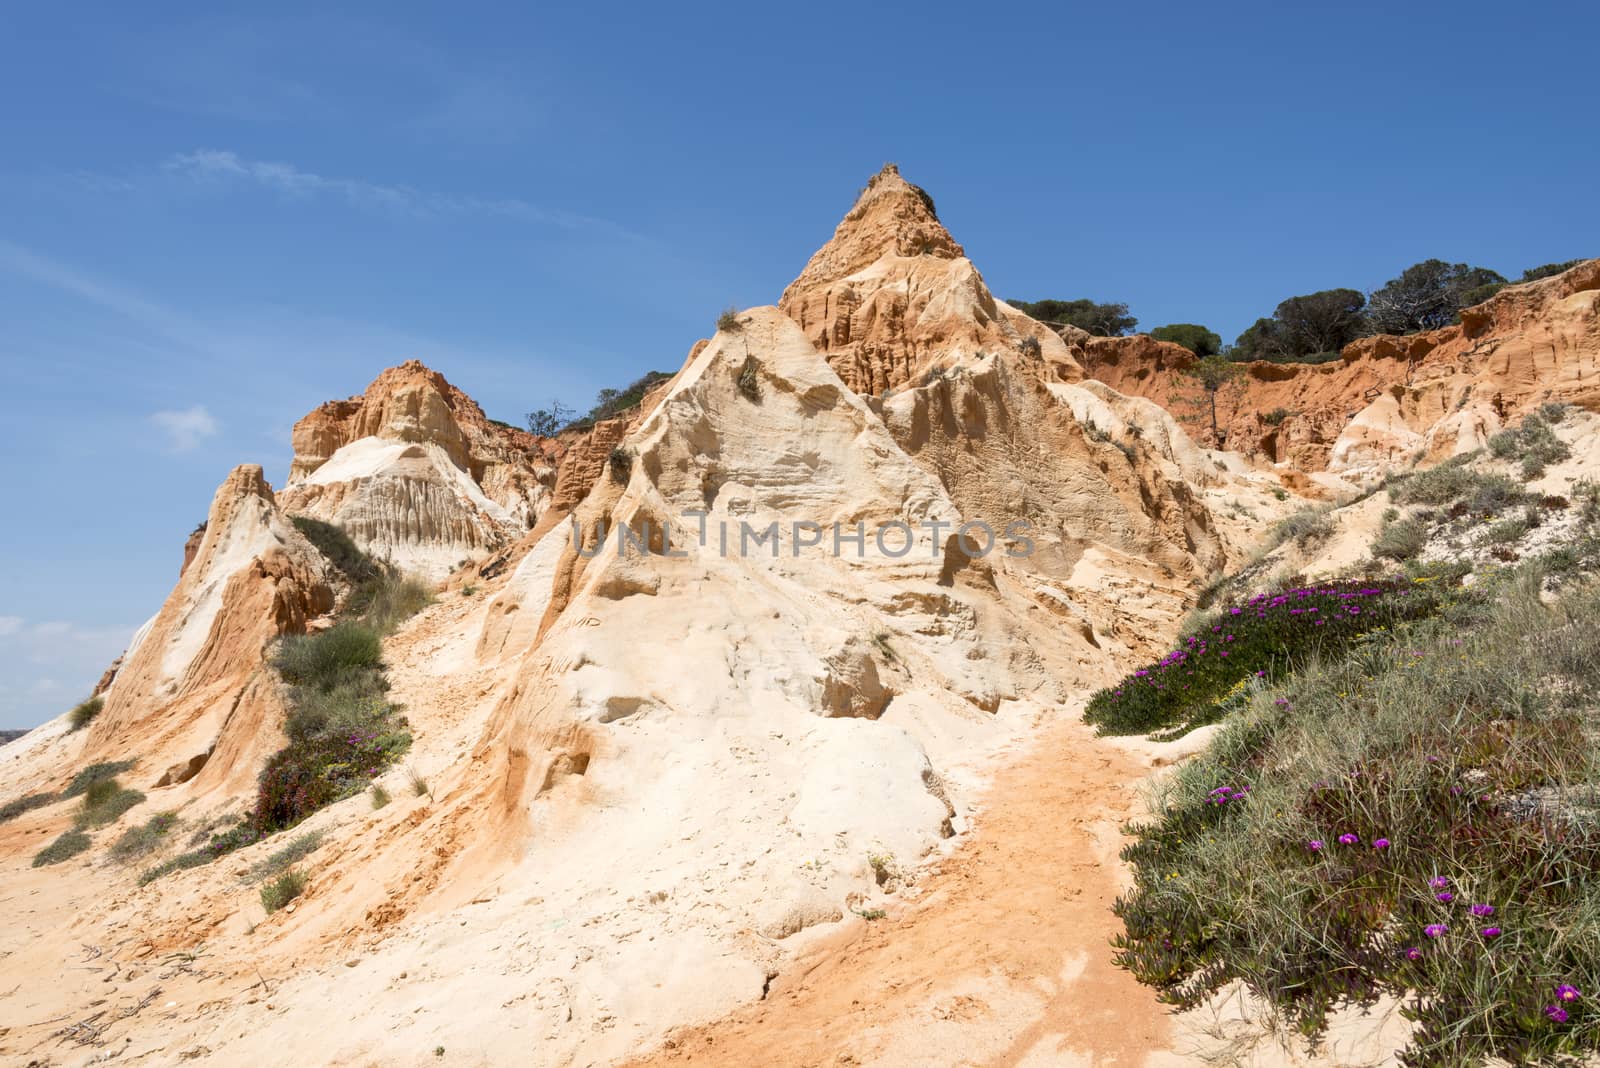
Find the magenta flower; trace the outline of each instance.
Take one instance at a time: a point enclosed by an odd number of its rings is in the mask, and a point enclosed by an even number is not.
[[[1473,916],[1482,918],[1493,915],[1495,911],[1495,906],[1488,904],[1473,904],[1470,909]]]
[[[1438,889],[1446,888],[1449,884],[1449,879],[1443,876],[1436,876],[1429,880],[1429,886]]]
[[[1558,1023],[1567,1023],[1569,1016],[1567,1010],[1558,1005],[1549,1005],[1544,1008],[1544,1014],[1552,1021]]]
[[[1423,955],[1421,950],[1417,947],[1410,947],[1405,952],[1406,959],[1413,961],[1421,959]]]
[[[1340,834],[1338,838],[1339,843],[1345,845],[1351,845],[1358,844],[1360,840],[1358,836],[1352,833]]]
[[[1448,904],[1453,901],[1454,896],[1451,892],[1445,891],[1436,894],[1435,897],[1439,902]]]
[[[1448,925],[1444,924],[1429,924],[1424,929],[1424,933],[1427,937],[1437,939],[1448,931]]]
[[[1320,852],[1325,846],[1324,841],[1319,839],[1312,839],[1307,844],[1307,848],[1313,852]]]
[[[1502,933],[1499,927],[1490,926],[1482,929],[1480,933],[1484,938],[1491,939],[1497,937]]]
[[[1378,838],[1372,843],[1372,847],[1377,850],[1387,849],[1390,845],[1390,841],[1386,838]]]
[[[1581,995],[1580,991],[1575,987],[1569,984],[1562,984],[1557,987],[1555,992],[1558,1000],[1564,1002],[1572,1002],[1577,1000]]]

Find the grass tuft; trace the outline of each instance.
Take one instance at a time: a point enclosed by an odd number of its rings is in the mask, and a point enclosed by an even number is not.
[[[62,834],[33,858],[32,867],[38,867],[56,864],[82,853],[90,848],[91,842],[90,836],[80,830],[72,830]]]
[[[269,915],[288,904],[303,893],[306,885],[306,877],[300,872],[291,870],[283,873],[260,888],[260,899],[264,908]]]
[[[103,697],[95,696],[77,705],[70,711],[68,719],[70,731],[74,732],[82,729],[95,719],[104,708]]]

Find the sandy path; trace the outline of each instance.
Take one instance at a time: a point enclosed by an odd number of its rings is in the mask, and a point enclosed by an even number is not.
[[[1045,727],[1018,760],[998,772],[970,839],[921,877],[919,899],[876,922],[854,924],[774,980],[767,999],[719,1022],[675,1031],[665,1048],[631,1064],[636,1068],[659,1065],[884,1066],[1022,1068],[1064,1065],[1139,1065],[1155,1059],[1174,1064],[1172,1019],[1149,991],[1112,964],[1108,940],[1121,926],[1109,910],[1121,886],[1119,826],[1141,804],[1137,783],[1150,773],[1151,759],[1097,738],[1073,715]]]

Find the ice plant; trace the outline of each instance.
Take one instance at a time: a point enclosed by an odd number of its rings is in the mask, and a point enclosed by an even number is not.
[[[1340,834],[1338,838],[1339,843],[1345,845],[1351,845],[1358,844],[1360,840],[1358,836],[1352,833]]]
[[[1488,904],[1473,904],[1470,909],[1471,913],[1476,917],[1484,918],[1493,915],[1495,911],[1495,906]]]
[[[1448,930],[1448,925],[1444,924],[1429,924],[1424,929],[1424,934],[1430,938],[1436,939],[1445,934]]]
[[[1574,986],[1564,983],[1557,987],[1555,993],[1558,1000],[1564,1002],[1572,1002],[1577,1000],[1581,995],[1580,991]]]
[[[1566,1009],[1558,1005],[1549,1005],[1544,1008],[1544,1014],[1551,1020],[1557,1023],[1565,1023],[1569,1020],[1569,1015]]]
[[[1454,895],[1447,891],[1446,891],[1435,894],[1435,899],[1442,903],[1449,903],[1453,901]]]
[[[1320,852],[1325,846],[1324,840],[1319,839],[1312,839],[1307,844],[1307,848],[1313,852]]]
[[[1482,929],[1480,933],[1484,938],[1491,939],[1497,937],[1502,933],[1500,927],[1490,926]]]
[[[1375,850],[1380,850],[1387,849],[1390,845],[1390,841],[1386,838],[1379,838],[1373,841],[1372,846]]]
[[[1436,876],[1429,880],[1429,886],[1438,889],[1443,889],[1449,885],[1449,878],[1442,876]]]
[[[1423,955],[1419,947],[1410,947],[1405,952],[1406,959],[1413,961],[1421,959]]]

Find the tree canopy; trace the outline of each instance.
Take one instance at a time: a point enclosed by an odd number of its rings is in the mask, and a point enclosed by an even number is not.
[[[1363,310],[1367,299],[1355,289],[1338,288],[1288,298],[1278,304],[1272,317],[1259,319],[1236,340],[1230,355],[1237,361],[1261,359],[1276,362],[1313,362],[1307,358],[1326,353],[1335,353],[1367,331]]]
[[[1158,327],[1150,331],[1150,336],[1157,340],[1175,343],[1202,357],[1211,356],[1221,352],[1221,336],[1201,325],[1189,323],[1175,323]]]
[[[1008,300],[1009,304],[1033,318],[1042,322],[1072,325],[1096,336],[1120,336],[1130,333],[1137,325],[1137,318],[1130,315],[1127,303],[1099,303],[1086,299],[1066,301],[1048,299],[1035,302]]]
[[[1370,326],[1375,333],[1406,334],[1444,327],[1454,322],[1461,308],[1467,306],[1466,295],[1481,287],[1506,283],[1506,279],[1495,271],[1462,263],[1450,264],[1438,259],[1430,259],[1411,266],[1370,295],[1365,313]]]

